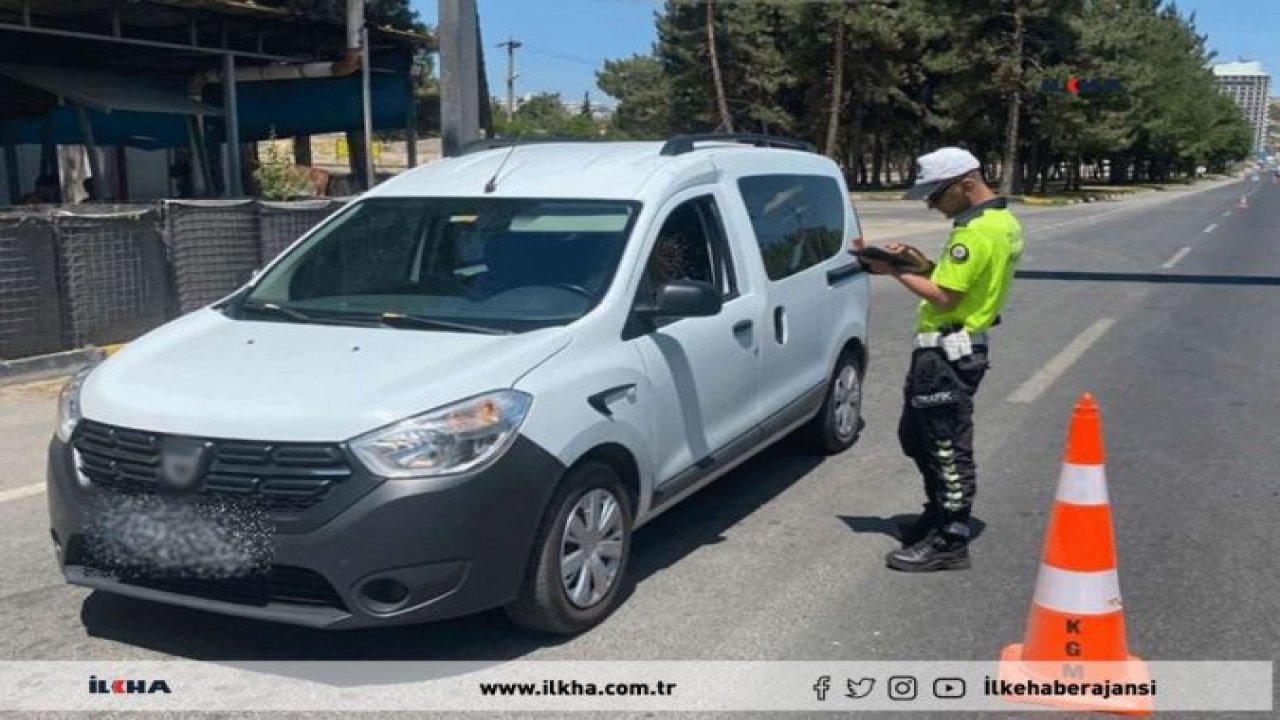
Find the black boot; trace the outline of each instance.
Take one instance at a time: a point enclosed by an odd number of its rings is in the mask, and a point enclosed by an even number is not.
[[[904,522],[899,525],[897,537],[904,548],[914,545],[924,539],[933,532],[937,531],[941,524],[940,515],[927,507],[924,511],[911,522]]]
[[[908,547],[890,552],[886,557],[886,564],[889,568],[905,572],[929,572],[933,571],[970,568],[970,560],[966,541],[949,537],[935,530],[922,539]]]

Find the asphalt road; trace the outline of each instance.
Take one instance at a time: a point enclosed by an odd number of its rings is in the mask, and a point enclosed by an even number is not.
[[[1280,223],[1280,184],[1237,182],[1093,205],[1018,210],[1026,227],[1027,255],[994,343],[993,366],[978,395],[979,527],[972,570],[919,576],[893,573],[882,566],[895,520],[919,509],[919,481],[896,445],[895,431],[914,303],[892,280],[876,279],[865,433],[856,447],[824,461],[779,445],[640,530],[633,551],[635,583],[623,607],[600,628],[560,642],[515,630],[498,612],[413,628],[323,633],[166,607],[65,586],[52,561],[43,494],[30,487],[43,480],[43,452],[53,419],[53,384],[0,390],[0,659],[455,659],[990,660],[1022,634],[1072,404],[1082,391],[1094,392],[1104,414],[1110,484],[1131,650],[1151,660],[1276,660],[1280,650],[1280,535],[1273,524],[1280,507],[1280,448],[1271,427],[1280,412]],[[935,254],[948,224],[904,203],[867,202],[860,209],[869,242],[905,238]]]

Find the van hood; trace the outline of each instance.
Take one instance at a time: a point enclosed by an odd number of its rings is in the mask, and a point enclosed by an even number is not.
[[[569,344],[571,333],[564,327],[511,335],[486,335],[466,333],[234,320],[215,310],[205,308],[164,326],[130,344],[91,373],[81,392],[84,418],[124,427],[189,436],[247,440],[337,442],[486,391],[511,387],[522,375]]]

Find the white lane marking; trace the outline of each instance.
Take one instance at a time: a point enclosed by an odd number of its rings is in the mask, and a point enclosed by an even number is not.
[[[1215,230],[1218,225],[1216,224],[1211,224],[1204,229],[1203,233],[1211,233]]]
[[[45,483],[41,482],[4,491],[0,491],[0,503],[7,502],[37,495],[45,492]]]
[[[1011,394],[1006,401],[1016,403],[1032,403],[1068,369],[1104,334],[1117,322],[1115,318],[1101,318],[1077,336],[1061,351]]]
[[[1191,251],[1192,247],[1188,246],[1178,251],[1171,259],[1163,264],[1162,268],[1168,269],[1173,267],[1187,255]]]
[[[1222,215],[1223,217],[1227,217],[1230,216],[1231,212],[1232,211],[1224,211]]]
[[[1041,228],[1038,231],[1046,231],[1075,225],[1103,218],[1118,213],[1132,210],[1134,206],[1124,206],[1117,208],[1086,216],[1081,218],[1075,218]]]

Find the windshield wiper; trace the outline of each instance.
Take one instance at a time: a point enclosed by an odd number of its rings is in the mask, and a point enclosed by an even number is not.
[[[239,309],[268,314],[281,315],[300,322],[309,323],[316,322],[316,318],[314,318],[301,311],[288,307],[282,306],[272,303],[241,303]]]
[[[485,326],[480,326],[443,320],[416,315],[411,315],[396,313],[383,313],[376,318],[383,324],[390,327],[415,329],[432,328],[453,330],[494,335],[501,335],[512,334],[509,330]]]
[[[273,303],[241,303],[238,309],[286,317],[300,323],[319,324],[332,324],[366,326],[368,322],[326,315],[312,315],[288,306],[284,306]]]

